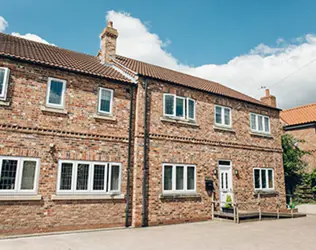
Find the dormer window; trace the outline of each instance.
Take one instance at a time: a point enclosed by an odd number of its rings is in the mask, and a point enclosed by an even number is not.
[[[9,79],[10,70],[7,68],[0,67],[0,100],[1,100],[5,101],[7,96],[7,92]]]
[[[164,94],[164,101],[163,99],[164,105],[163,109],[164,111],[164,116],[170,117],[171,118],[187,120],[195,120],[195,102],[193,99],[189,98],[182,97],[171,94]]]
[[[49,78],[48,81],[47,89],[46,106],[48,107],[62,109],[64,108],[65,93],[66,87],[66,82],[67,81],[54,78]]]

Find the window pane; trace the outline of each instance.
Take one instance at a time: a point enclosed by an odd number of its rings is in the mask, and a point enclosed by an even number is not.
[[[194,101],[189,99],[188,102],[188,118],[193,119],[194,119],[195,108],[195,104]]]
[[[164,190],[172,190],[172,170],[173,170],[172,166],[164,166]]]
[[[61,168],[60,185],[60,190],[71,190],[72,178],[73,164],[71,163],[62,163]]]
[[[104,190],[105,171],[105,165],[94,165],[94,169],[93,184],[93,190]]]
[[[187,189],[190,190],[194,190],[195,182],[195,174],[194,167],[188,167],[187,170]]]
[[[263,188],[267,188],[266,172],[266,170],[264,169],[262,169],[261,172],[262,187]]]
[[[34,186],[34,182],[36,167],[36,162],[34,161],[24,161],[23,163],[23,167],[21,183],[21,190],[33,190]]]
[[[221,176],[221,189],[224,189],[224,174],[222,171]]]
[[[222,124],[222,113],[221,115],[222,110],[221,112],[222,108],[220,107],[216,107],[215,109],[216,115],[214,116],[216,116],[215,120],[216,118],[216,123],[221,124]]]
[[[176,168],[176,190],[183,190],[184,188],[184,167],[178,166]]]
[[[183,117],[184,115],[184,99],[180,98],[177,97],[176,100],[176,116],[179,117]]]
[[[269,187],[268,185],[269,188],[273,188],[273,171],[272,170],[268,170],[268,183]]]
[[[252,130],[256,130],[256,115],[255,114],[251,114],[251,128]]]
[[[0,96],[3,92],[4,88],[4,80],[5,70],[1,69],[0,70]]]
[[[5,158],[2,162],[2,167],[0,175],[0,190],[14,190],[15,188],[16,176],[18,160],[5,160]]]
[[[230,109],[225,108],[224,111],[224,115],[225,125],[230,125]]]
[[[259,131],[263,131],[263,117],[262,116],[258,116],[258,129]]]
[[[49,103],[52,104],[56,104],[60,105],[62,101],[62,100],[63,82],[54,80],[51,80],[50,84],[49,99]]]
[[[220,160],[219,163],[219,165],[230,166],[231,164],[231,162],[230,161],[226,161]]]
[[[257,189],[261,188],[260,187],[260,171],[259,169],[255,169],[254,172],[255,187]]]
[[[77,177],[76,190],[88,190],[88,186],[89,170],[89,164],[78,164],[77,169]]]
[[[165,98],[165,109],[164,113],[167,115],[174,115],[174,96],[170,95],[166,95],[164,96]]]
[[[120,166],[116,165],[112,165],[111,174],[111,185],[110,190],[119,190],[119,180],[120,170]]]
[[[105,89],[101,89],[100,94],[100,99],[101,97],[100,104],[100,111],[106,112],[110,112],[111,110],[110,104],[111,106],[112,92],[110,91]]]
[[[264,118],[265,132],[269,132],[269,118],[268,117],[264,117]]]

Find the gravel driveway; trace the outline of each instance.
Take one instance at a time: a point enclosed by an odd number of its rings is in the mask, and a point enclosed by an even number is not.
[[[142,250],[161,249],[184,250],[223,249],[242,250],[285,249],[289,250],[296,249],[316,249],[316,216],[310,216],[305,218],[243,223],[239,225],[224,221],[212,221],[208,222],[176,225],[133,229],[128,229],[90,232],[65,234],[0,240],[0,250],[7,250],[12,249],[17,250],[29,249],[32,250],[61,250],[114,249],[135,249]]]

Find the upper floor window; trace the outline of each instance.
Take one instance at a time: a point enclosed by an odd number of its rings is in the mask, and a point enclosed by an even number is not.
[[[216,105],[215,108],[215,124],[219,126],[223,126],[230,127],[232,126],[231,117],[231,108],[227,107],[220,106]]]
[[[195,166],[193,165],[171,164],[163,164],[163,193],[178,193],[195,192],[196,190],[196,173]]]
[[[113,93],[113,90],[104,88],[99,88],[99,92],[98,99],[99,97],[98,104],[98,112],[101,113],[108,114],[112,114]]]
[[[39,171],[39,159],[28,158],[18,157],[12,157],[0,156],[0,194],[36,194],[37,190],[38,177]]]
[[[56,108],[64,108],[64,103],[66,86],[66,82],[67,81],[54,78],[49,78],[48,80],[47,93],[46,102],[46,106]]]
[[[67,194],[76,193],[100,193],[104,194],[109,193],[120,193],[121,181],[121,163],[94,162],[78,161],[63,160],[59,162],[58,174],[57,189],[57,193],[69,193]]]
[[[182,119],[195,120],[195,101],[192,99],[178,96],[171,94],[164,94],[164,116],[165,116]]]
[[[263,168],[255,168],[254,171],[254,182],[255,190],[270,190],[274,189],[274,171],[273,169]]]
[[[270,118],[267,116],[257,114],[253,113],[251,113],[250,116],[250,126],[252,131],[263,133],[270,133]]]
[[[10,70],[7,68],[0,67],[0,100],[6,100],[8,86]]]

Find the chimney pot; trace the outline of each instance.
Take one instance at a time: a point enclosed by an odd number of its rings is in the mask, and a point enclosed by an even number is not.
[[[113,28],[113,22],[112,21],[108,21],[108,26],[112,28]]]
[[[266,97],[269,97],[270,95],[270,90],[268,89],[265,90],[266,94]]]

